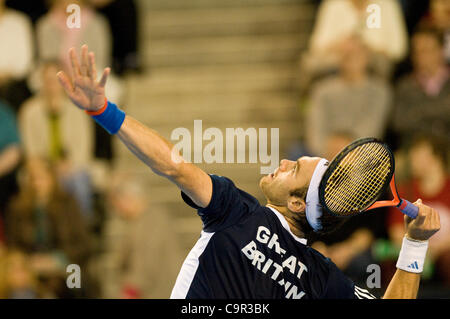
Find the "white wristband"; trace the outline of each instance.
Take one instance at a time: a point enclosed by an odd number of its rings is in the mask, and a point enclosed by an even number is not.
[[[428,246],[428,241],[415,241],[409,239],[404,236],[402,246],[396,266],[399,269],[409,272],[416,273],[420,273],[423,271],[423,267]]]

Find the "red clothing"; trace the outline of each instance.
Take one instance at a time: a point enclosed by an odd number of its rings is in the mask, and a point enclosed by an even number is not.
[[[420,198],[424,204],[434,208],[438,211],[441,217],[445,214],[450,216],[450,176],[448,176],[444,186],[439,193],[432,197],[428,197],[420,192],[419,185],[417,180],[413,180],[398,187],[398,192],[401,198],[403,198],[413,202]],[[387,226],[389,226],[400,223],[403,224],[404,218],[404,214],[395,208],[389,208],[388,218],[387,222]],[[440,210],[441,207],[444,207],[444,210]]]
[[[441,230],[430,239],[430,243],[433,241],[439,241],[444,235],[450,231],[450,176],[447,178],[444,186],[439,193],[434,196],[429,197],[421,193],[419,187],[417,180],[413,180],[409,183],[403,185],[398,188],[399,196],[413,202],[420,198],[424,204],[433,208],[439,213],[441,226]],[[387,228],[396,224],[404,224],[404,214],[395,208],[389,208],[387,219]]]
[[[420,192],[417,180],[413,180],[409,183],[399,187],[399,195],[404,198],[412,202],[420,198],[421,198],[423,203],[435,209],[439,213],[441,229],[429,239],[430,247],[437,244],[445,244],[448,235],[450,231],[450,177],[447,177],[446,183],[439,193],[431,197],[426,196]],[[434,260],[436,272],[434,276],[436,277],[438,281],[450,288],[450,249],[442,252]],[[387,219],[387,227],[404,223],[404,214],[395,208],[389,208]]]

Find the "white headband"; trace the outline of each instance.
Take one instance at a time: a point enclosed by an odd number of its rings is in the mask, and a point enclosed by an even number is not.
[[[319,185],[323,176],[325,172],[328,167],[329,163],[326,159],[321,159],[317,165],[311,179],[306,197],[306,217],[308,222],[315,232],[323,228],[319,220],[322,215],[322,207],[319,202]]]

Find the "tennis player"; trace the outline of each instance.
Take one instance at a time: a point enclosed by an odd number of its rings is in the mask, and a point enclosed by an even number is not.
[[[94,54],[88,52],[87,46],[83,46],[80,61],[72,48],[69,53],[71,62],[71,77],[61,71],[57,75],[66,92],[75,105],[84,110],[111,134],[115,134],[132,152],[158,175],[165,177],[178,186],[183,200],[190,206],[196,209],[203,223],[202,235],[184,261],[170,298],[258,298],[273,299],[277,298],[300,299],[337,298],[375,298],[366,290],[358,287],[337,268],[334,263],[307,245],[306,238],[314,232],[321,234],[334,229],[342,220],[322,212],[318,200],[318,185],[328,164],[325,159],[302,157],[295,161],[282,160],[280,166],[271,174],[263,177],[259,184],[268,202],[264,207],[251,195],[237,188],[229,178],[213,175],[209,175],[191,163],[172,160],[172,145],[156,132],[127,115],[105,97],[105,85],[111,69],[106,68],[98,82]],[[383,298],[416,298],[429,238],[439,230],[439,217],[436,211],[418,201],[414,204],[419,207],[419,217],[414,220],[405,217],[406,232],[396,270]]]

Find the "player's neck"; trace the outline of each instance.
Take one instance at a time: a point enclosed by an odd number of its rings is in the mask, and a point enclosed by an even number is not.
[[[267,204],[266,206],[272,208],[276,210],[281,214],[282,214],[285,219],[287,222],[290,229],[293,234],[300,238],[305,238],[305,235],[301,229],[298,222],[296,221],[296,217],[299,218],[295,214],[288,210],[286,207],[282,206],[278,206],[271,204]]]

